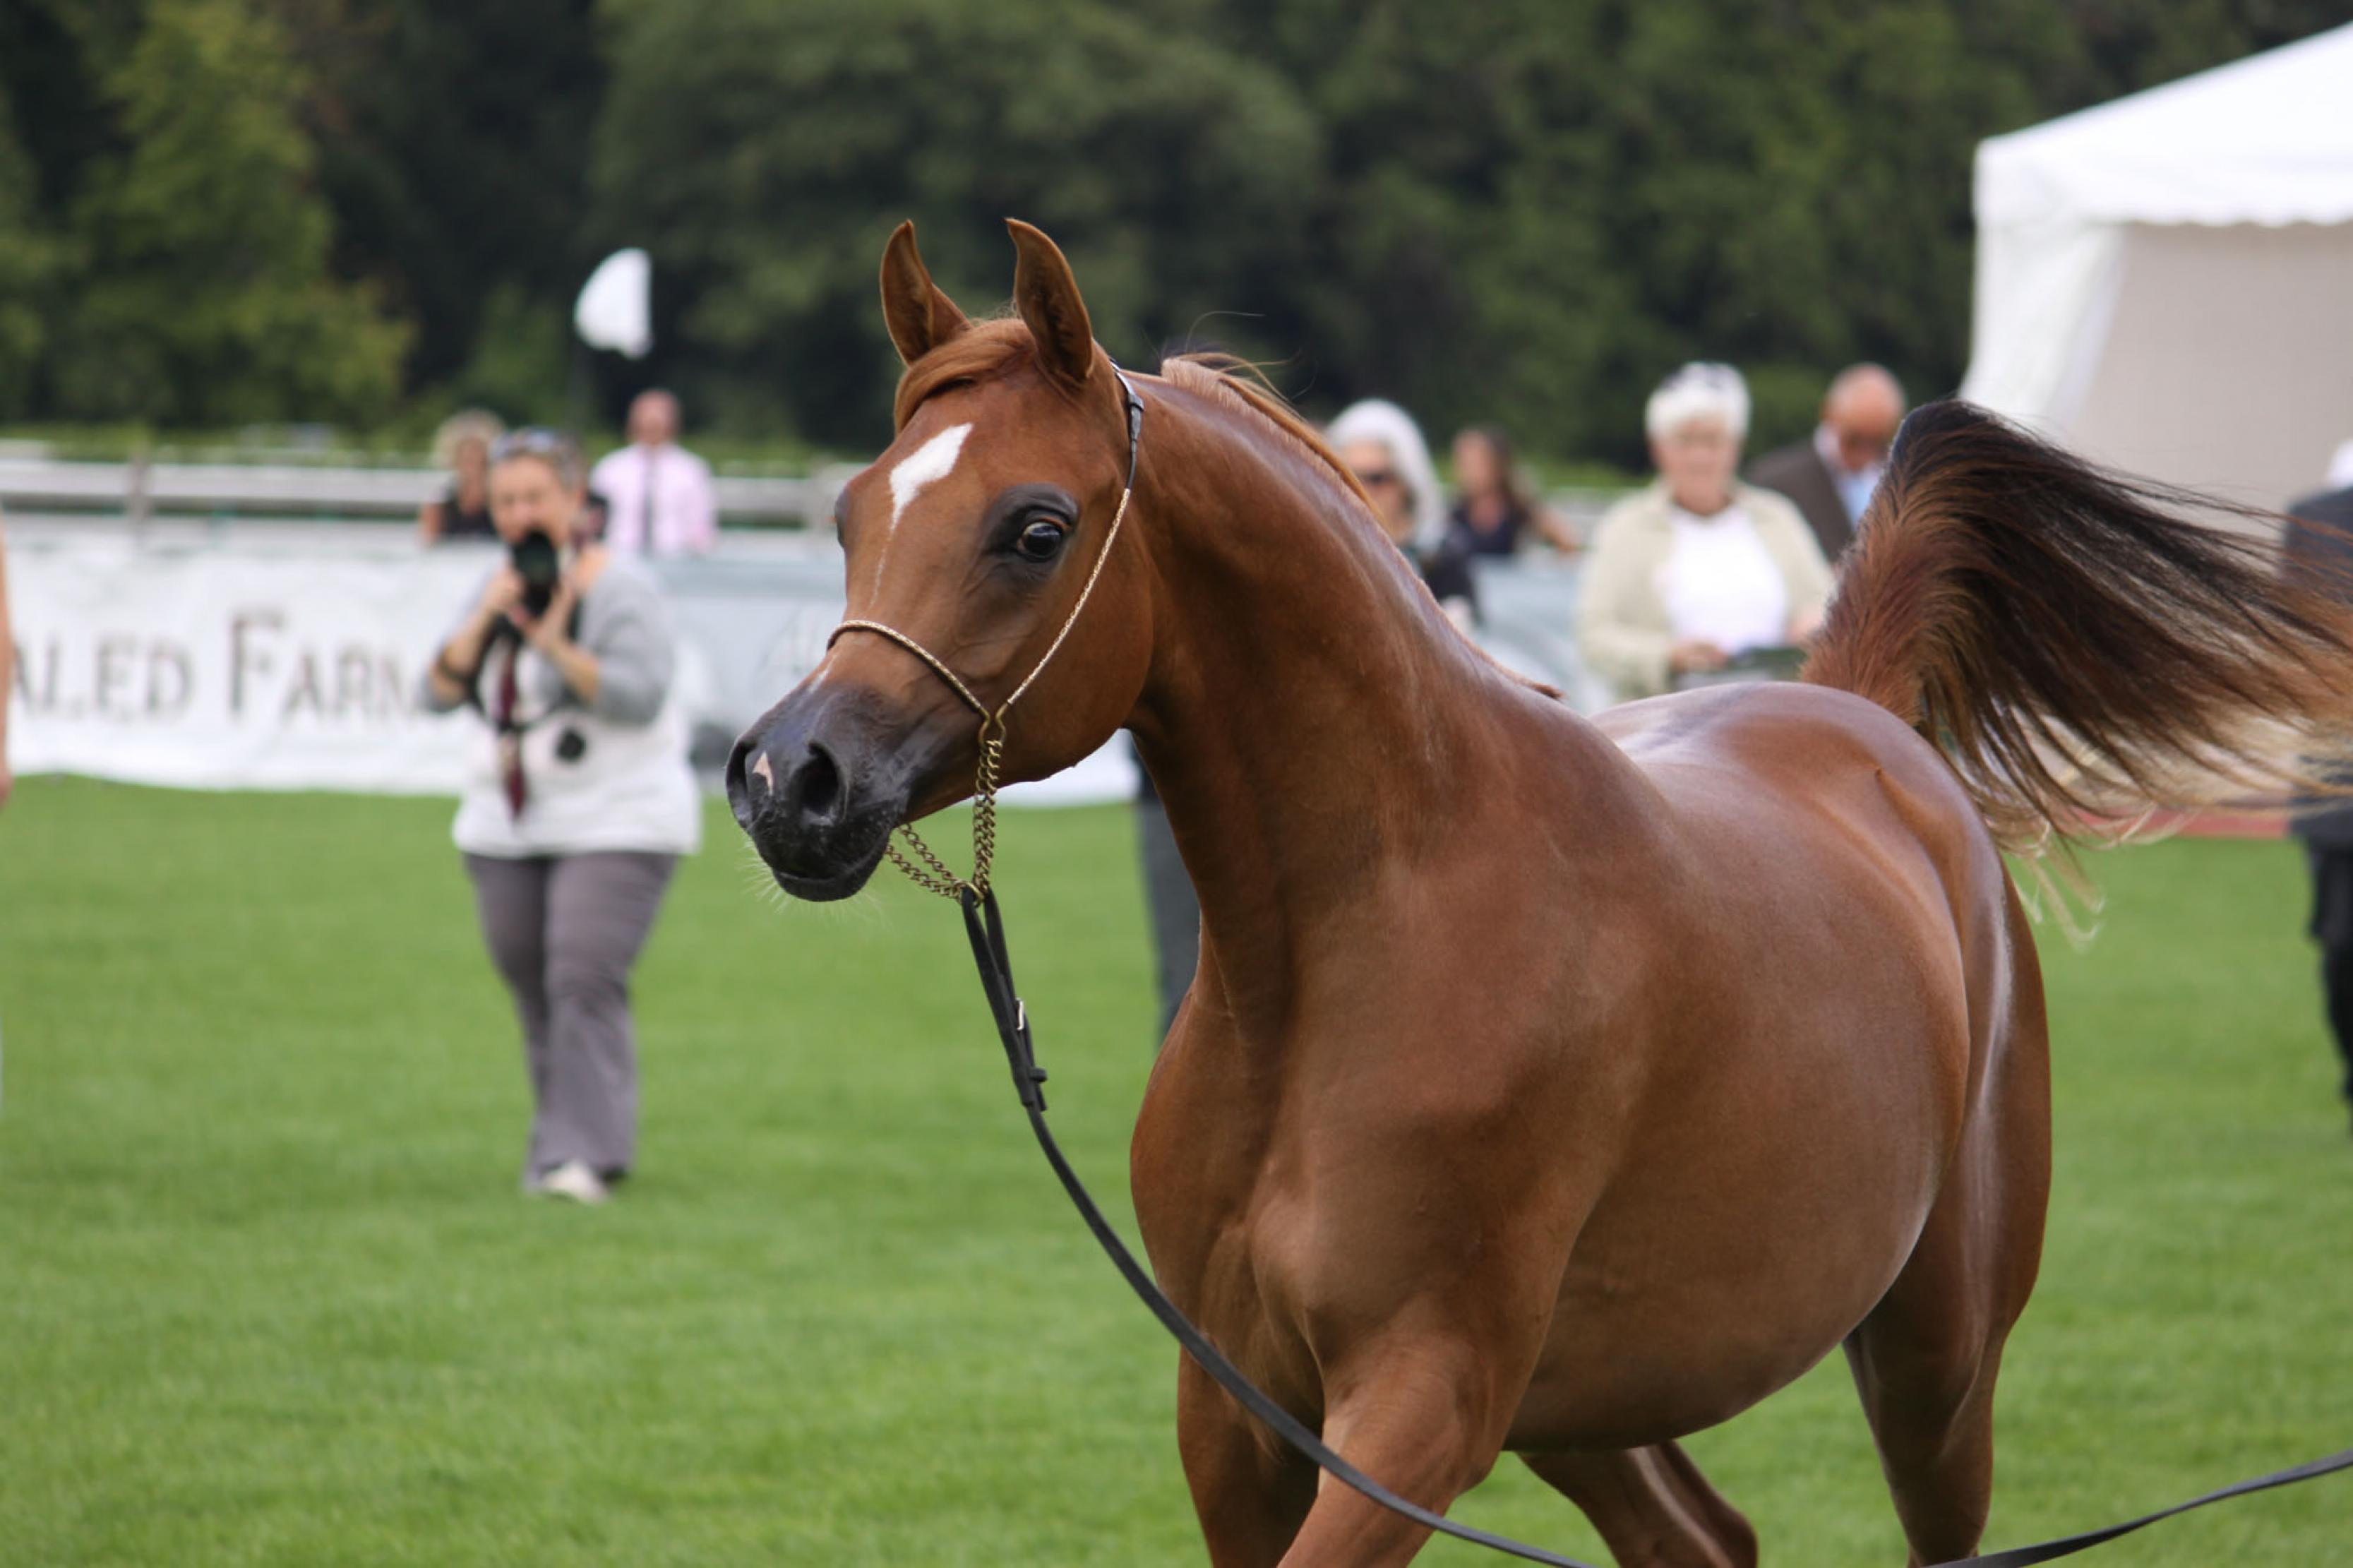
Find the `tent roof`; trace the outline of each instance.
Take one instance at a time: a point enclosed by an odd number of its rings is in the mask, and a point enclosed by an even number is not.
[[[2353,24],[2273,50],[1979,144],[1974,201],[1980,226],[2075,221],[2221,225],[2335,224],[2353,220]]]

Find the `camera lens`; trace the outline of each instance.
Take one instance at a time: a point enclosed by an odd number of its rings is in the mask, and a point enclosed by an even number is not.
[[[523,605],[533,617],[544,613],[553,598],[561,570],[558,552],[552,538],[543,531],[533,530],[514,542],[511,547],[511,564],[524,584]]]

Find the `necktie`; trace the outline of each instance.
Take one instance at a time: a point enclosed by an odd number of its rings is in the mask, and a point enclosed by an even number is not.
[[[498,682],[494,716],[504,793],[512,816],[521,816],[528,793],[521,759],[521,731],[514,719],[519,699],[518,669],[521,648],[519,644],[509,644]]]

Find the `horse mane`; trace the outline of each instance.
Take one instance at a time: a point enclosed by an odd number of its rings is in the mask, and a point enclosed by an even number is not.
[[[1373,501],[1357,479],[1315,429],[1272,385],[1258,364],[1228,353],[1212,351],[1173,356],[1162,364],[1161,377],[1175,385],[1200,396],[1237,405],[1267,420],[1301,453],[1322,465],[1377,519]]]
[[[1214,351],[1172,356],[1163,363],[1160,377],[1183,391],[1235,406],[1272,425],[1279,438],[1324,468],[1362,507],[1362,518],[1377,537],[1384,536],[1376,506],[1357,478],[1313,426],[1275,390],[1259,365],[1230,353]],[[1509,681],[1555,700],[1564,700],[1564,693],[1550,683],[1527,677],[1501,663],[1473,638],[1442,615],[1439,618],[1458,639],[1491,668]],[[1413,580],[1427,596],[1429,591],[1417,570]]]

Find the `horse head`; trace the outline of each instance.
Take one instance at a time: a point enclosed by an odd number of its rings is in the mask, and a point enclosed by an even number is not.
[[[726,788],[737,819],[784,889],[815,900],[856,893],[882,858],[892,830],[973,793],[984,715],[1003,717],[1002,783],[1045,776],[1103,744],[1134,707],[1151,657],[1150,576],[1132,540],[1105,556],[1130,483],[1133,448],[1126,397],[1117,373],[1092,336],[1088,312],[1067,259],[1041,231],[1011,220],[1017,259],[1013,319],[973,322],[930,278],[908,223],[892,234],[881,267],[883,316],[906,368],[897,393],[895,441],[844,489],[835,514],[845,555],[847,616],[815,670],[741,736],[727,765]]]

